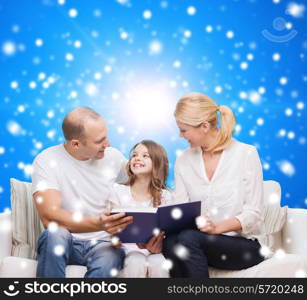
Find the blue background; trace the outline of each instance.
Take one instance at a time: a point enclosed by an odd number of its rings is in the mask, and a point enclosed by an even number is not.
[[[143,138],[154,139],[166,148],[171,164],[168,186],[173,187],[173,166],[176,156],[189,145],[179,137],[173,115],[176,101],[187,92],[196,91],[207,94],[221,105],[229,105],[234,111],[238,124],[234,136],[241,141],[256,145],[263,165],[264,178],[280,181],[282,189],[282,205],[307,208],[306,180],[306,110],[305,105],[307,76],[306,59],[307,43],[305,9],[304,1],[240,0],[171,0],[167,1],[133,0],[65,0],[0,0],[0,171],[0,211],[10,207],[9,177],[31,181],[31,164],[35,155],[47,147],[62,142],[61,123],[66,113],[73,108],[80,105],[90,106],[100,113],[108,122],[110,142],[127,156],[131,147]],[[264,36],[264,29],[284,41],[278,42]],[[286,39],[290,33],[296,34],[290,39]],[[300,9],[290,8],[293,3]]]

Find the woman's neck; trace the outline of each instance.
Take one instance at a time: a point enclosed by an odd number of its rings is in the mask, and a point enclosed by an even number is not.
[[[213,155],[213,152],[211,151],[207,151],[207,149],[210,149],[216,142],[217,137],[218,133],[218,129],[213,129],[209,131],[206,138],[206,142],[202,145],[201,146],[202,151],[205,156],[205,154],[209,154]]]

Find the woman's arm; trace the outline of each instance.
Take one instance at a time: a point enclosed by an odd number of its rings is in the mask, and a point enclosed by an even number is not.
[[[211,234],[220,234],[233,231],[238,231],[242,229],[242,228],[241,224],[237,218],[231,218],[216,222],[211,221],[211,219],[207,216],[201,216],[197,218],[196,222],[198,227],[200,231],[205,232]]]
[[[242,233],[247,234],[251,232],[257,228],[264,219],[264,209],[263,186],[263,180],[262,167],[257,151],[255,147],[250,147],[247,154],[246,160],[243,180],[242,184],[244,185],[244,201],[242,211],[239,215],[235,216],[241,224],[242,228]]]
[[[189,200],[188,194],[180,171],[179,162],[178,160],[175,165],[174,172],[175,185],[175,189],[173,194],[174,200],[175,203],[184,202],[188,202]]]

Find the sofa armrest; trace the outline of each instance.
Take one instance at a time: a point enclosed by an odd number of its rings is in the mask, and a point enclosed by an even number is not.
[[[282,230],[282,236],[283,246],[284,250],[288,253],[298,254],[306,256],[307,254],[307,238],[306,240],[307,232],[307,209],[296,209],[288,208],[287,215],[287,219],[284,226]]]
[[[0,242],[1,240],[0,249],[0,259],[11,255],[12,242],[12,238],[11,219],[11,214],[10,212],[6,212],[4,213],[0,213]]]

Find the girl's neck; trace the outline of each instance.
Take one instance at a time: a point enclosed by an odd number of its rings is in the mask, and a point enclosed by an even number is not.
[[[135,181],[131,187],[132,197],[133,195],[134,200],[142,202],[145,202],[151,199],[151,195],[149,191],[150,177],[146,176],[142,177],[137,177]]]

